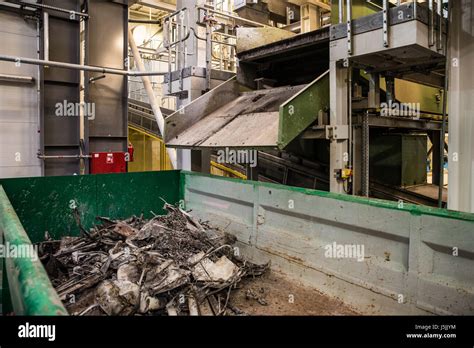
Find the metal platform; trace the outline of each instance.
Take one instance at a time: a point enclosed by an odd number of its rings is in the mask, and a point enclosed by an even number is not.
[[[344,23],[333,25],[330,32],[332,61],[350,59],[354,66],[359,66],[369,72],[381,72],[388,71],[400,78],[411,81],[437,87],[443,86],[444,76],[445,49],[444,45],[447,25],[446,20],[424,6],[416,3],[409,3],[390,9],[387,13],[387,24],[384,24],[384,17],[382,12],[352,20],[348,36],[348,24]]]

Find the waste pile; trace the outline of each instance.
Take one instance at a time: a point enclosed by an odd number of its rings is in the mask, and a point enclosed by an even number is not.
[[[245,260],[233,246],[235,237],[212,227],[206,222],[199,221],[189,213],[175,206],[165,203],[167,215],[156,216],[149,220],[134,216],[125,220],[113,220],[99,216],[100,224],[87,231],[83,230],[83,235],[79,237],[65,237],[58,241],[46,236],[44,242],[39,243],[39,255],[57,292],[69,313],[75,315],[241,315],[241,311],[231,304],[230,295],[244,277],[258,277],[268,269],[268,264],[258,265]]]

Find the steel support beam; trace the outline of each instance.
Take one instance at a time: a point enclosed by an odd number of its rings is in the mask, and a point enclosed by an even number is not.
[[[440,149],[441,150],[440,142],[441,138],[440,136],[440,132],[436,131],[432,131],[434,132],[431,132],[430,140],[432,141],[433,150],[432,151],[432,182],[435,186],[440,184],[441,163],[440,159],[441,159]]]
[[[451,2],[451,18],[449,24],[449,48],[450,56],[448,60],[450,65],[449,78],[449,175],[448,208],[452,210],[458,210],[466,212],[474,212],[474,113],[474,100],[473,96],[474,86],[474,80],[472,76],[472,67],[474,63],[474,28],[473,24],[474,10],[474,2],[470,0],[456,0]]]
[[[330,118],[330,126],[348,126],[348,115],[347,98],[348,88],[347,84],[348,74],[348,68],[341,65],[341,62],[330,60]],[[336,176],[336,172],[341,169],[345,168],[349,159],[348,152],[348,143],[347,139],[332,139],[330,142],[330,192],[344,193],[343,183],[337,180]]]
[[[162,10],[160,11],[174,12],[176,9],[176,5],[170,4],[162,1],[154,0],[142,0],[137,2],[137,4],[155,9]]]
[[[99,152],[128,152],[128,120],[127,116],[128,110],[128,79],[126,74],[110,75],[103,79],[97,80],[93,83],[85,83],[85,102],[95,103],[95,118],[87,121],[85,136],[88,141],[86,145],[86,153]],[[101,66],[113,71],[128,71],[128,6],[124,3],[95,0],[89,0],[88,7],[89,19],[86,23],[86,58],[85,63],[92,66]],[[85,82],[98,76],[88,71],[85,75]]]

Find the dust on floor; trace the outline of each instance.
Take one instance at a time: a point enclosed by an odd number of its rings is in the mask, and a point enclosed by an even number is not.
[[[302,285],[289,280],[283,275],[271,271],[255,280],[249,279],[243,280],[239,285],[239,289],[231,294],[231,301],[234,307],[249,315],[300,315],[304,316],[329,315],[359,315],[356,311],[341,301],[323,294],[313,288]]]

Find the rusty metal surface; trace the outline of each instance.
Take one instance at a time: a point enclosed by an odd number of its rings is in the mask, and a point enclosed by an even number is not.
[[[237,28],[237,45],[236,49],[237,53],[245,51],[262,46],[285,39],[290,38],[297,35],[289,31],[277,28],[270,27],[256,28],[250,28]]]
[[[328,26],[317,30],[269,43],[265,45],[244,51],[238,51],[239,61],[251,61],[274,55],[279,53],[283,53],[287,54],[291,51],[312,46],[319,46],[317,45],[329,46],[329,39],[330,31]]]

